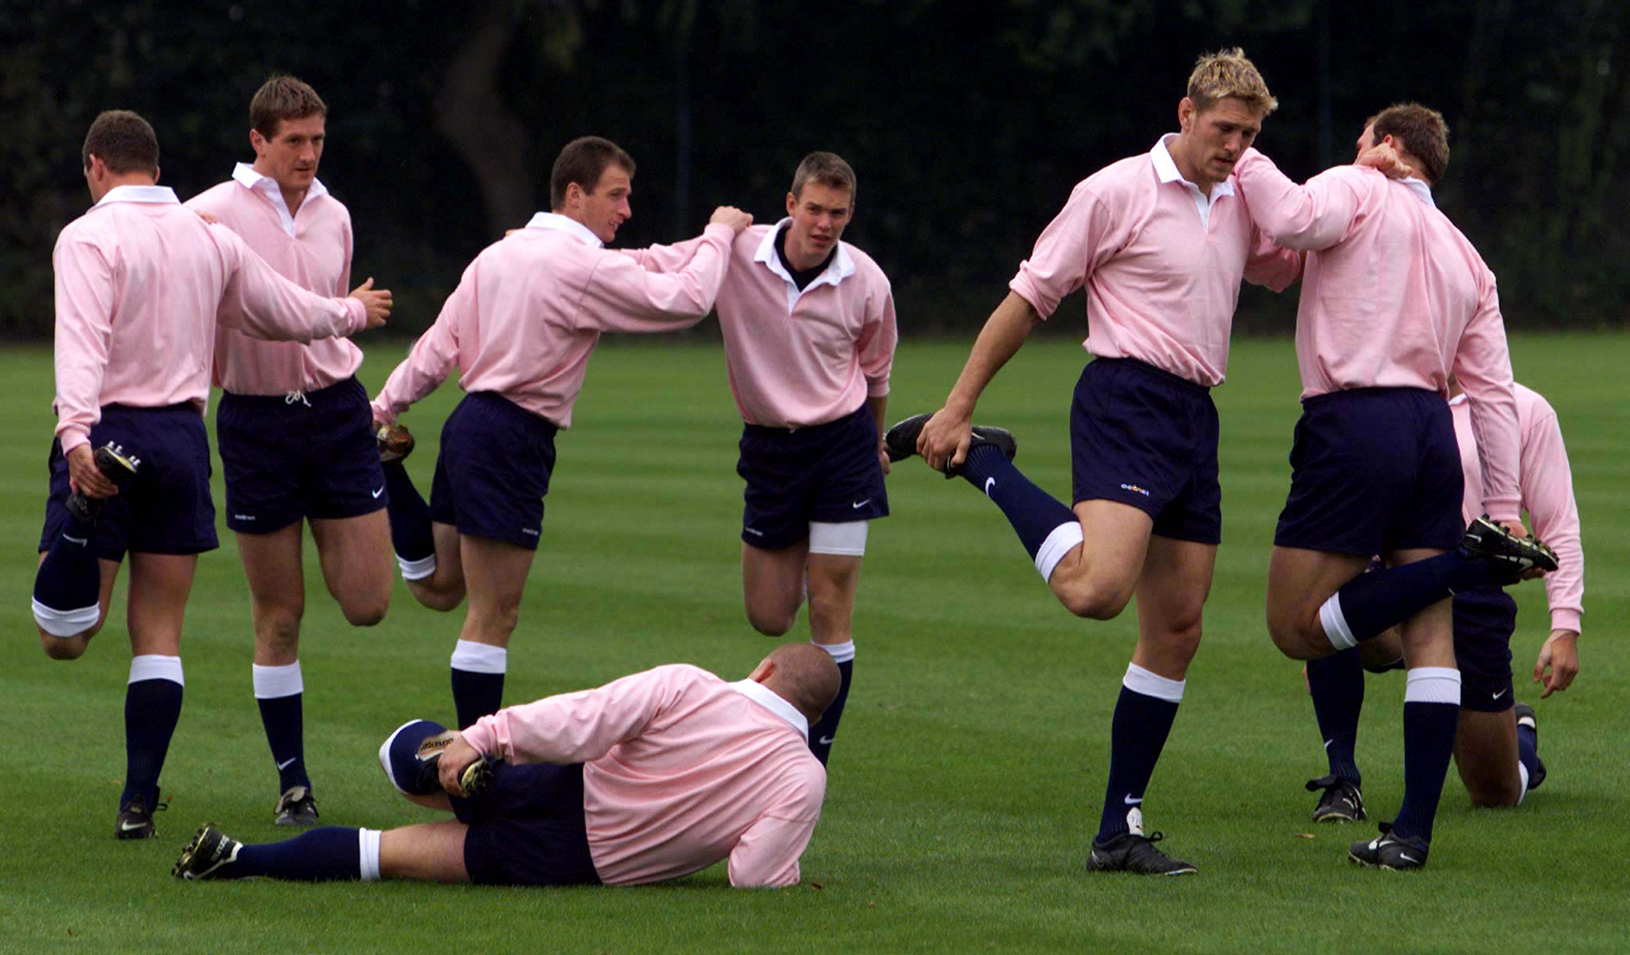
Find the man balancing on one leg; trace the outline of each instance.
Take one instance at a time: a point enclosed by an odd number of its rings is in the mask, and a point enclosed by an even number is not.
[[[308,881],[394,878],[455,883],[527,885],[644,884],[680,878],[727,858],[729,883],[740,888],[789,886],[800,881],[799,860],[817,824],[825,790],[825,769],[808,749],[807,733],[838,692],[839,672],[827,652],[809,643],[777,647],[746,679],[731,684],[688,664],[665,666],[619,679],[598,689],[558,695],[483,717],[460,735],[422,719],[403,725],[380,747],[381,764],[397,789],[417,804],[454,812],[456,819],[380,831],[325,826],[281,843],[246,846],[208,824],[183,851],[171,874],[186,879],[265,877]],[[486,782],[479,795],[466,789],[477,778]],[[483,760],[489,765],[482,776],[469,771]]]
[[[1166,856],[1142,830],[1143,798],[1183,696],[1187,669],[1200,643],[1202,609],[1209,592],[1221,528],[1217,458],[1218,422],[1209,389],[1223,381],[1233,314],[1241,279],[1283,290],[1300,274],[1300,256],[1275,247],[1256,229],[1235,190],[1234,167],[1277,104],[1256,68],[1238,49],[1200,58],[1178,107],[1179,133],[1163,136],[1148,153],[1114,163],[1080,183],[1010,284],[1012,291],[989,319],[943,409],[895,425],[885,440],[893,458],[922,453],[930,467],[959,474],[990,497],[1006,514],[1054,595],[1076,615],[1098,619],[1117,617],[1136,591],[1140,632],[1114,712],[1105,802],[1087,863],[1088,870],[1164,874],[1193,873],[1195,866]],[[1031,483],[1009,463],[1014,444],[997,432],[970,428],[977,396],[1061,298],[1086,285],[1092,360],[1076,385],[1071,417],[1074,511]]]

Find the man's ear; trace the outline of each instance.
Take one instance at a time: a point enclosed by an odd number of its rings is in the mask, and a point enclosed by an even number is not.
[[[767,658],[760,662],[756,668],[749,674],[748,679],[761,684],[766,682],[771,676],[775,670],[775,665],[773,661]]]
[[[1178,110],[1179,127],[1181,132],[1188,132],[1191,128],[1196,110],[1193,100],[1186,96],[1179,101]]]

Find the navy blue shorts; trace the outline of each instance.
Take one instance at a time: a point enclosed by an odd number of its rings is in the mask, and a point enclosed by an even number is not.
[[[1450,409],[1436,392],[1410,388],[1366,388],[1331,393],[1307,399],[1296,429],[1290,460],[1293,470],[1291,488],[1274,536],[1276,546],[1367,556],[1414,548],[1452,549],[1460,543],[1465,527],[1461,519],[1463,471]]]
[[[1209,389],[1134,359],[1096,358],[1085,367],[1076,386],[1071,411],[1071,437],[1074,501],[1109,500],[1133,506],[1151,515],[1154,534],[1172,539],[1217,545],[1221,539],[1220,485],[1218,479],[1218,417]]]
[[[542,764],[500,764],[495,766],[491,788],[479,798],[451,797],[456,817],[468,825],[464,849],[465,866],[474,884],[534,886],[600,884],[586,834],[581,764],[562,765]]]
[[[1481,712],[1502,712],[1513,707],[1510,640],[1516,628],[1517,604],[1506,591],[1498,587],[1484,587],[1459,592],[1453,597],[1452,608],[1455,655],[1462,679],[1461,704],[1463,709]]]
[[[795,429],[745,425],[739,444],[738,474],[746,481],[742,541],[761,549],[775,550],[794,545],[808,536],[810,522],[843,523],[886,517],[890,511],[879,456],[879,435],[870,407],[864,403],[856,412],[828,423]]]
[[[367,393],[354,377],[300,397],[223,394],[217,410],[217,438],[225,475],[227,527],[240,533],[269,533],[304,519],[344,519],[383,509],[388,503]]]
[[[93,449],[112,441],[140,460],[135,480],[106,502],[91,535],[91,549],[99,558],[117,561],[127,552],[184,555],[213,550],[219,546],[215,528],[215,513],[210,491],[211,466],[208,440],[203,419],[195,405],[185,403],[159,408],[134,408],[118,405],[103,406],[100,421],[90,429],[90,442]],[[48,458],[49,492],[39,550],[47,551],[70,519],[65,504],[69,494],[69,470],[58,440],[53,440]]]
[[[545,497],[556,458],[554,438],[558,429],[553,423],[524,409],[496,393],[476,392],[466,395],[444,424],[429,506],[433,521],[454,525],[460,534],[501,540],[535,551],[540,539]]]

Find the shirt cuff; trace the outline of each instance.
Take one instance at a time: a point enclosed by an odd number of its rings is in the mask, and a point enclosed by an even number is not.
[[[398,417],[382,399],[376,399],[370,406],[374,420],[387,425],[394,425]]]
[[[1581,632],[1582,612],[1571,608],[1558,608],[1550,611],[1552,630],[1570,630],[1577,633]]]
[[[483,717],[474,724],[461,731],[466,742],[474,748],[484,756],[491,756],[495,742],[495,734],[491,721],[491,717]]]
[[[889,393],[889,378],[875,380],[867,379],[867,398],[886,397]]]
[[[340,337],[348,337],[366,329],[367,325],[367,308],[361,300],[347,296],[342,299],[348,311],[349,324],[347,330]]]
[[[76,426],[71,426],[58,433],[62,453],[65,458],[67,454],[79,446],[89,444],[88,432]]]
[[[1058,303],[1054,302],[1045,306],[1041,304],[1042,298],[1033,281],[1022,270],[1009,283],[1009,289],[1025,300],[1035,311],[1042,320],[1047,320],[1056,309]]]

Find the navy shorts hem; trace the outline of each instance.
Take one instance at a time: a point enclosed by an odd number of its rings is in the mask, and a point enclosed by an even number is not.
[[[878,430],[869,405],[862,404],[858,409],[831,422],[792,430],[746,425],[740,440],[737,472],[745,482],[741,541],[763,550],[781,550],[808,538],[810,522],[842,523],[883,518],[889,515],[888,497],[878,453]]]
[[[1510,640],[1515,630],[1517,607],[1511,595],[1498,587],[1483,587],[1459,592],[1453,599],[1452,608],[1456,662],[1462,676],[1461,705],[1463,709],[1478,712],[1503,712],[1514,706]]]
[[[545,510],[544,502],[556,461],[556,425],[495,393],[474,392],[467,394],[444,423],[429,503],[432,521],[454,526],[463,535],[504,541],[529,550],[538,549]]]

